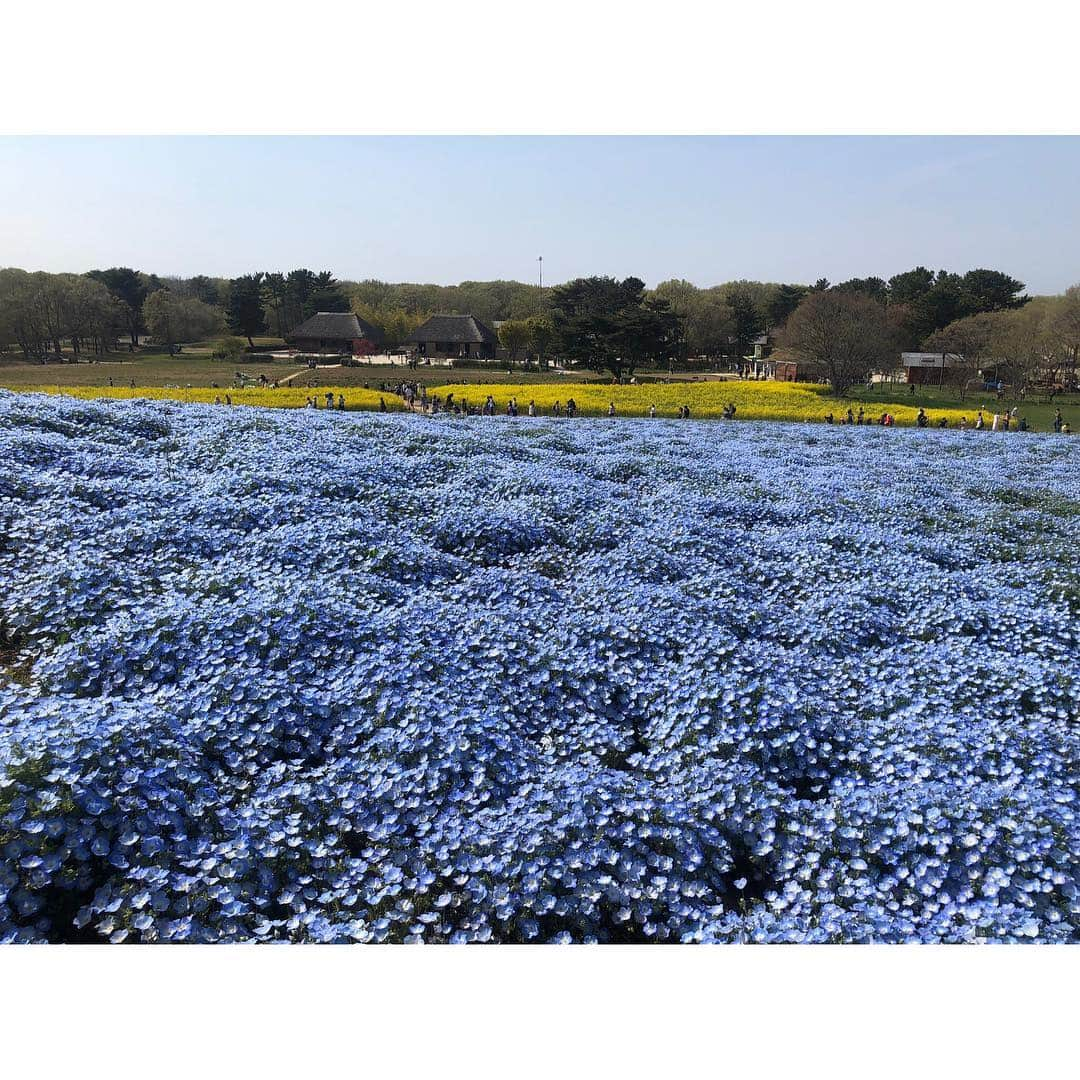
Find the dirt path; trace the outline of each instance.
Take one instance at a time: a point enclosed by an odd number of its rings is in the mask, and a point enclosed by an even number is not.
[[[342,367],[341,363],[331,365],[321,365],[313,370],[306,367],[276,380],[279,386],[289,384],[296,377],[304,374],[313,375],[320,371],[329,370]]]

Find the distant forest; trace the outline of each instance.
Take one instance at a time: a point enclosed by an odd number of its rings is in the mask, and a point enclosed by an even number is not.
[[[247,338],[266,335],[282,337],[316,311],[355,311],[383,329],[389,344],[396,345],[425,318],[434,313],[472,314],[489,324],[544,315],[560,289],[513,281],[467,281],[451,285],[338,280],[328,271],[316,272],[302,268],[286,273],[255,273],[234,278],[161,276],[121,266],[80,275],[33,273],[15,269],[0,270],[0,347],[20,346],[30,351],[56,347],[61,339],[72,341],[74,350],[109,351],[122,339],[137,343],[145,335],[161,343],[201,339],[228,332]],[[744,351],[757,334],[778,331],[807,295],[827,289],[866,295],[886,307],[899,344],[914,348],[958,319],[1024,305],[1023,283],[1002,271],[975,269],[962,274],[918,267],[890,278],[867,277],[831,284],[823,278],[813,284],[734,281],[704,288],[674,278],[643,292],[645,300],[664,300],[678,317],[687,354],[705,356]]]

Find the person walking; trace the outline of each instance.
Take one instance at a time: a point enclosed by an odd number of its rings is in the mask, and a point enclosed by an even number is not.
[[[656,407],[654,403],[649,406],[648,414],[649,418],[656,418]]]
[[[614,401],[610,401],[607,412],[607,416],[610,418],[616,416],[616,409]]]
[[[577,407],[575,399],[569,398],[566,407],[567,411],[567,417],[573,419],[576,415]]]
[[[345,400],[343,395],[339,394],[338,399],[338,407],[339,411],[345,411]]]
[[[1055,433],[1061,433],[1063,425],[1063,420],[1060,408],[1056,408],[1053,423],[1053,429]]]

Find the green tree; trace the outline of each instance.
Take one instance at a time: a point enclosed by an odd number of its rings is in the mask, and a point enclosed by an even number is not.
[[[923,333],[930,333],[945,326],[966,314],[973,313],[965,309],[961,289],[961,279],[959,275],[943,270],[939,270],[932,286],[915,306],[917,324]]]
[[[539,364],[546,367],[548,358],[555,336],[554,326],[549,316],[545,315],[533,315],[525,320],[529,333],[529,340],[528,347],[532,353],[536,355]]]
[[[288,298],[287,294],[285,274],[278,272],[268,272],[264,274],[261,290],[264,311],[270,316],[275,333],[279,338],[284,338],[288,330],[286,308]]]
[[[921,265],[911,270],[892,276],[888,282],[889,304],[903,304],[913,307],[919,304],[934,285],[935,276],[932,271]]]
[[[744,357],[751,353],[753,340],[765,331],[766,319],[762,306],[767,298],[762,295],[756,295],[750,283],[736,282],[720,288],[720,297],[732,312],[734,346],[737,357]]]
[[[315,276],[312,289],[305,312],[305,318],[322,311],[327,312],[350,312],[350,302],[339,282],[335,279],[330,271],[323,271]]]
[[[175,295],[171,290],[163,288],[150,294],[144,304],[143,317],[148,332],[153,339],[166,345],[170,353],[176,343],[205,340],[220,333],[225,328],[221,310],[192,297]]]
[[[705,296],[686,321],[685,334],[689,355],[707,357],[711,359],[730,356],[735,347],[737,323],[735,311],[717,296]]]
[[[646,300],[643,281],[632,277],[619,281],[611,277],[578,278],[551,291],[551,315],[556,348],[562,358],[572,364],[595,366],[607,370],[620,379],[646,360],[661,360],[670,356],[681,333],[681,319],[664,299]]]
[[[239,337],[231,336],[222,339],[219,343],[217,351],[221,356],[228,360],[233,361],[241,357],[244,353],[244,339]]]
[[[527,321],[522,319],[509,319],[501,322],[497,332],[500,343],[507,353],[511,361],[520,359],[523,351],[527,348],[531,336],[530,327]]]
[[[89,272],[87,276],[104,284],[112,294],[119,299],[124,306],[126,319],[132,345],[137,347],[142,329],[142,307],[152,284],[159,285],[155,275],[150,278],[131,268],[125,267],[114,267],[104,270],[94,270]]]
[[[387,307],[361,302],[355,294],[351,303],[351,310],[361,318],[376,327],[382,332],[385,345],[388,349],[395,349],[404,344],[409,335],[429,317],[428,313],[419,312],[413,313],[399,307]]]
[[[1000,271],[984,269],[973,269],[964,274],[959,283],[960,303],[964,315],[1020,308],[1030,299],[1026,296],[1020,295],[1025,287],[1024,283]]]
[[[843,292],[856,293],[866,296],[882,304],[886,304],[888,297],[888,286],[885,280],[879,277],[869,277],[867,278],[854,278],[833,286],[833,289]]]
[[[233,278],[229,284],[226,311],[226,319],[229,330],[236,334],[246,337],[250,346],[254,347],[253,336],[266,333],[268,328],[262,303],[262,273],[256,273]]]
[[[766,303],[764,312],[768,330],[776,330],[783,326],[789,316],[799,305],[809,292],[809,288],[805,285],[791,284],[778,284]]]

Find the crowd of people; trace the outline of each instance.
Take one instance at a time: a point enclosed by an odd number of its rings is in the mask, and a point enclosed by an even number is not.
[[[331,391],[327,391],[325,395],[325,404],[324,408],[328,410],[333,410],[335,406],[334,395]],[[305,407],[311,409],[316,409],[320,408],[318,394],[307,398]],[[337,400],[337,408],[340,412],[345,410],[345,399],[343,395],[339,394]]]
[[[1006,431],[1015,430],[1023,432],[1035,430],[1024,417],[1018,415],[1018,407],[992,415],[988,419],[983,410],[978,409],[972,422],[965,415],[953,423],[944,415],[933,422],[924,408],[920,408],[916,416],[916,426],[921,429],[932,427],[943,429],[952,427],[962,430],[979,430]],[[825,424],[852,425],[856,426],[875,425],[890,427],[895,426],[895,416],[886,410],[875,419],[867,417],[861,406],[856,414],[850,406],[844,415],[838,419],[832,412],[827,413],[824,419]],[[1061,410],[1057,408],[1053,422],[1054,433],[1071,434],[1071,426],[1062,416]]]
[[[575,418],[580,410],[573,397],[568,397],[566,401],[557,400],[545,409],[532,398],[522,407],[515,395],[500,407],[490,393],[481,401],[471,401],[463,394],[459,397],[455,391],[447,391],[444,396],[429,393],[425,384],[418,382],[402,382],[395,385],[380,382],[378,390],[400,397],[411,411],[418,411],[425,415],[490,416],[501,414],[508,416]],[[1035,431],[1034,427],[1015,408],[987,415],[980,407],[971,421],[964,415],[954,422],[944,415],[933,421],[924,408],[919,408],[915,421],[917,428],[1006,431]],[[872,418],[861,406],[856,410],[852,406],[839,416],[830,411],[824,415],[824,422],[829,425],[894,427],[897,419],[887,410]],[[346,407],[345,395],[326,391],[324,404],[317,393],[306,399],[305,408],[344,411]],[[1052,423],[1053,432],[1070,435],[1073,429],[1057,407]],[[736,404],[729,402],[722,409],[720,418],[733,421],[737,412]],[[691,409],[689,403],[676,406],[675,419],[691,419]],[[614,400],[609,400],[605,416],[612,418],[620,415]],[[661,415],[654,402],[644,412],[645,417],[653,419]],[[215,404],[233,405],[231,394],[215,397]],[[385,396],[379,395],[379,412],[389,412]],[[262,385],[271,385],[264,375],[259,377]],[[364,390],[370,389],[365,381]]]
[[[390,389],[404,400],[409,409],[429,415],[446,414],[457,416],[492,416],[503,413],[512,418],[523,414],[531,418],[546,414],[533,398],[523,408],[515,395],[502,407],[498,406],[490,393],[482,402],[471,402],[462,394],[459,398],[454,391],[447,392],[444,397],[429,393],[423,383],[402,383]],[[964,416],[952,424],[945,415],[932,422],[925,409],[920,408],[916,418],[916,426],[920,428],[934,427],[941,428],[1008,430],[1029,431],[1034,430],[1014,406],[1011,411],[996,413],[988,420],[980,408],[971,422]],[[896,423],[895,415],[887,411],[872,419],[860,405],[857,411],[850,407],[838,418],[831,411],[824,416],[826,424],[893,427]],[[564,403],[558,399],[547,408],[546,415],[572,418],[578,414],[578,406],[572,397]],[[1052,427],[1055,432],[1070,434],[1072,429],[1057,409]],[[722,409],[721,418],[733,421],[737,412],[736,404],[729,402]],[[678,405],[674,416],[679,419],[691,419],[690,404]],[[619,415],[615,400],[609,400],[605,415],[611,419]],[[650,404],[643,414],[648,418],[656,418],[659,414],[656,404]]]

